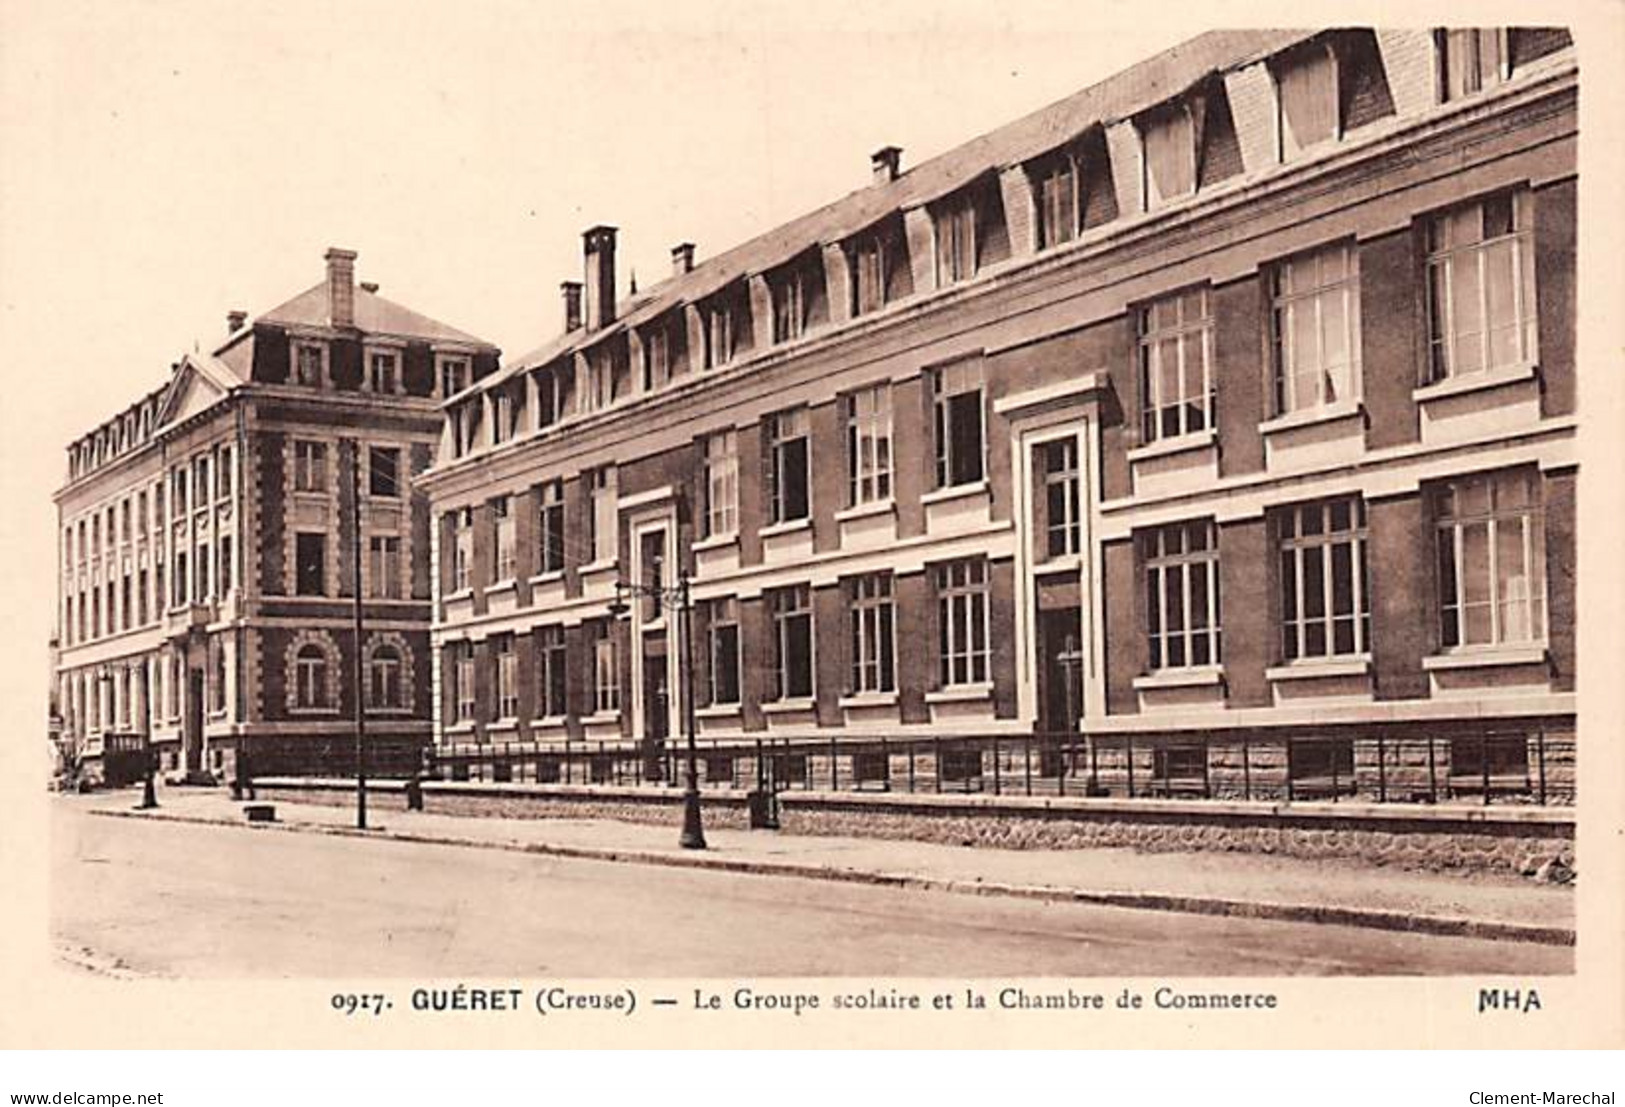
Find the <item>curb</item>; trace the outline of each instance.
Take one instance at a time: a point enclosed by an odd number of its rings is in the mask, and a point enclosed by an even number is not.
[[[87,812],[95,816],[211,825],[246,830],[268,830],[497,850],[574,859],[721,871],[739,874],[788,877],[952,893],[1239,918],[1349,926],[1397,932],[1573,947],[1577,933],[1571,928],[1341,906],[1256,901],[1149,891],[1106,891],[947,878],[786,862],[601,847],[495,841],[411,832],[373,832],[345,826],[285,822],[250,824],[222,818],[190,815],[153,815],[134,810],[103,809]]]

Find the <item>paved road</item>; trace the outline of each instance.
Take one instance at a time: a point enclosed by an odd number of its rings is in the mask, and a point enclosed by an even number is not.
[[[89,816],[82,803],[63,798],[52,812],[53,902],[57,939],[144,974],[190,977],[405,976],[999,976],[1545,973],[1571,971],[1571,950],[1533,945],[1395,934],[1361,929],[1128,910],[536,856],[481,849]]]

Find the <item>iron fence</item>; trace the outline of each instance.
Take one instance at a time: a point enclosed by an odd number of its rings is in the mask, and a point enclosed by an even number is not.
[[[1354,737],[1315,735],[1241,735],[1219,732],[1172,735],[1084,735],[1075,733],[851,738],[705,738],[697,741],[700,787],[707,789],[1058,797],[1098,797],[1301,801],[1359,799],[1385,803],[1494,802],[1569,804],[1575,799],[1573,731],[1534,727],[1444,732],[1431,736],[1371,734]],[[682,743],[602,742],[569,743],[479,742],[433,746],[423,762],[427,776],[447,780],[578,785],[682,785],[685,769]]]

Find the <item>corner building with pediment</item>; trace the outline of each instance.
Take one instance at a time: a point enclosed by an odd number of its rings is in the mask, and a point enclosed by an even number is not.
[[[210,352],[188,353],[173,366],[168,382],[68,446],[68,481],[58,490],[59,618],[53,666],[62,741],[92,776],[125,777],[149,741],[165,775],[199,781],[232,778],[243,754],[256,774],[353,771],[353,697],[365,695],[372,760],[379,771],[410,772],[431,732],[429,529],[427,498],[419,484],[440,435],[440,401],[497,365],[494,346],[383,298],[375,284],[355,282],[355,253],[333,248],[321,283],[257,317],[231,311],[224,341]],[[365,632],[356,643],[353,607],[358,552]],[[354,666],[359,645],[362,679],[358,689]]]
[[[707,783],[729,783],[764,748],[789,785],[1301,799],[1558,800],[1572,794],[1574,743],[1576,60],[1569,34],[1552,28],[1345,29],[1208,33],[912,169],[894,147],[876,152],[869,186],[712,258],[679,244],[668,279],[623,295],[611,226],[584,234],[584,281],[566,281],[558,334],[448,400],[444,440],[424,483],[433,501],[437,745],[456,776],[496,780],[621,779],[638,775],[668,778],[690,672]],[[680,570],[692,579],[691,662],[670,609],[648,599],[611,613],[618,583],[674,585]]]

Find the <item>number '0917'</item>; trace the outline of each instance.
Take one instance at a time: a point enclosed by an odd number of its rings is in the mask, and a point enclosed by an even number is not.
[[[394,1005],[385,994],[334,994],[330,1001],[332,1009],[347,1016],[369,1013],[377,1017]]]

